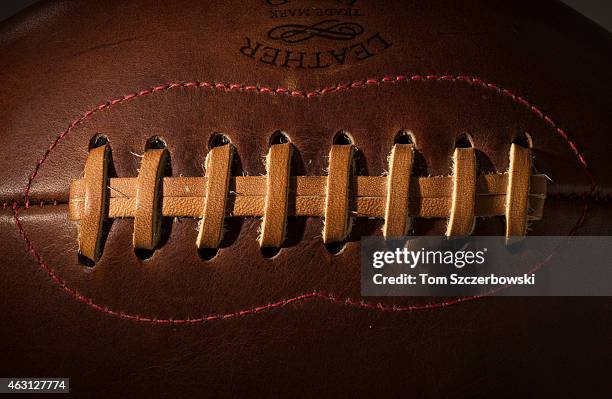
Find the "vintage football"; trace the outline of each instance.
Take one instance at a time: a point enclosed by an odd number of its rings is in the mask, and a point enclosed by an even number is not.
[[[374,297],[362,295],[360,253],[364,236],[536,236],[611,235],[612,34],[558,1],[242,0],[43,1],[1,24],[0,34],[0,377],[70,378],[70,393],[79,397],[330,397],[547,397],[610,397],[610,299],[606,298],[550,297]]]

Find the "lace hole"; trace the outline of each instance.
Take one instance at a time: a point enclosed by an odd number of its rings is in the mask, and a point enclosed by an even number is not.
[[[338,241],[340,242],[334,242],[325,244],[325,246],[328,252],[332,255],[337,256],[335,255],[340,255],[344,250],[346,246],[346,242],[342,241]]]
[[[213,260],[218,254],[219,250],[218,248],[201,248],[199,249],[198,250],[198,255],[202,260],[209,261]]]
[[[102,134],[95,134],[91,139],[89,143],[88,149],[91,150],[100,147],[109,143],[108,137],[106,135]]]
[[[277,256],[280,252],[282,248],[278,247],[261,247],[260,250],[263,257],[267,259],[272,259]]]
[[[531,136],[527,133],[526,132],[524,133],[519,135],[515,137],[511,142],[525,148],[531,149],[533,144]]]
[[[158,136],[151,136],[147,141],[145,145],[145,150],[156,149],[165,149],[167,146],[166,142],[162,137]]]
[[[209,150],[213,148],[220,147],[231,143],[231,140],[225,134],[221,133],[214,133],[209,140],[208,144],[208,148]]]
[[[291,142],[291,141],[285,132],[279,130],[279,131],[274,132],[271,136],[269,142],[269,146],[280,144],[285,144]]]
[[[400,130],[396,135],[394,139],[394,144],[415,144],[415,141],[413,136],[412,133],[405,130]]]
[[[333,144],[336,145],[350,145],[354,144],[354,140],[353,139],[348,132],[344,131],[337,132],[333,139]]]
[[[456,139],[455,144],[455,148],[473,148],[474,146],[472,137],[468,134],[463,134]]]

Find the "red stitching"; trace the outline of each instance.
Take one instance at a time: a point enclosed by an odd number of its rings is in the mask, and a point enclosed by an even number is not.
[[[38,160],[24,191],[25,209],[29,208],[31,186],[42,165],[59,142],[77,126],[96,113],[129,100],[154,93],[180,87],[195,87],[213,89],[223,91],[254,91],[261,94],[276,94],[294,97],[310,98],[336,92],[386,83],[428,81],[462,82],[489,90],[509,98],[526,108],[541,119],[563,138],[577,158],[578,162],[591,184],[591,193],[597,190],[596,181],[589,169],[585,158],[565,131],[538,108],[523,98],[500,86],[474,77],[459,75],[455,76],[445,75],[413,75],[409,77],[405,75],[388,75],[381,78],[362,81],[357,80],[350,83],[342,83],[308,92],[299,90],[291,90],[283,88],[273,88],[251,85],[198,82],[167,83],[134,93],[109,101],[85,113],[69,125],[48,147],[42,158]],[[447,301],[399,307],[361,301],[357,302],[350,298],[338,299],[332,294],[315,291],[261,306],[224,314],[214,314],[192,319],[159,319],[117,311],[95,303],[91,298],[86,297],[70,286],[50,267],[46,264],[27,235],[19,218],[19,205],[14,201],[13,208],[14,219],[20,235],[38,264],[60,288],[77,300],[92,308],[108,315],[127,320],[156,324],[194,324],[217,320],[222,320],[254,314],[314,298],[320,298],[333,303],[362,308],[396,312],[443,308],[484,297],[499,291],[502,287],[477,296],[455,298]],[[584,223],[588,209],[588,202],[585,203],[582,214],[568,235],[573,235]],[[535,272],[553,257],[554,252],[530,271]]]
[[[332,294],[319,291],[314,291],[260,306],[223,314],[211,314],[196,318],[178,319],[171,318],[163,319],[144,316],[117,311],[101,305],[94,303],[92,299],[81,294],[71,287],[46,264],[25,233],[18,216],[18,207],[15,203],[13,207],[15,221],[22,237],[25,241],[31,253],[36,259],[40,267],[44,269],[52,280],[56,283],[66,292],[75,299],[98,311],[113,317],[117,317],[126,320],[159,325],[174,325],[197,324],[220,320],[225,320],[236,317],[248,316],[286,306],[286,305],[316,298],[322,299],[335,304],[385,312],[403,312],[438,309],[467,302],[489,296],[502,290],[508,288],[508,286],[497,287],[479,295],[455,298],[447,301],[405,306],[387,305],[380,303],[369,303],[362,300],[356,301],[350,298],[338,299]],[[555,251],[527,272],[527,274],[534,273],[547,263],[554,256]],[[587,209],[586,203],[582,215],[568,235],[573,235],[585,220]]]
[[[253,91],[263,94],[277,94],[297,97],[310,98],[340,91],[364,87],[364,81],[357,80],[350,83],[343,83],[311,91],[291,90],[280,87],[276,88],[271,88],[263,86],[203,82],[198,81],[175,83],[169,83],[157,86],[108,101],[89,111],[73,122],[51,144],[43,156],[38,162],[29,178],[25,191],[25,206],[29,207],[29,195],[32,183],[36,177],[40,168],[59,141],[72,131],[75,127],[96,113],[120,103],[157,92],[181,87],[186,88],[193,87],[212,88],[223,91]],[[564,130],[557,125],[552,119],[535,106],[522,97],[515,94],[511,91],[493,83],[489,83],[477,78],[463,75],[452,76],[448,75],[413,75],[409,77],[405,75],[391,75],[376,79],[365,79],[365,85],[377,85],[385,83],[391,83],[409,81],[437,81],[460,82],[478,86],[510,98],[515,102],[523,106],[555,130],[566,142],[579,161],[590,181],[592,188],[596,187],[595,179],[590,172],[585,158]]]
[[[46,201],[41,200],[36,204],[34,205],[41,208],[52,206],[64,205],[68,205],[68,202],[61,202],[56,200]],[[23,206],[17,201],[10,201],[6,202],[3,202],[2,207],[3,209],[7,209],[15,204],[17,204],[17,206]]]

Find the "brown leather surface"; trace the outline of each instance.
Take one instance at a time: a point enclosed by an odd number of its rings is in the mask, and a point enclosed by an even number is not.
[[[344,249],[334,256],[321,241],[322,220],[308,217],[289,223],[284,247],[272,260],[263,257],[257,240],[261,221],[251,218],[228,222],[222,246],[214,260],[204,261],[193,244],[198,221],[189,219],[163,220],[158,249],[145,261],[132,250],[133,220],[116,219],[108,228],[101,259],[92,269],[78,262],[77,223],[67,220],[70,181],[81,177],[92,136],[106,134],[113,149],[111,176],[137,176],[145,143],[156,134],[167,142],[172,176],[201,176],[212,135],[221,132],[231,139],[240,174],[265,175],[265,158],[273,132],[285,131],[300,157],[298,165],[304,175],[325,176],[329,149],[337,132],[347,131],[358,149],[355,158],[357,175],[383,175],[396,135],[403,129],[413,133],[419,176],[451,174],[455,140],[467,132],[472,139],[480,172],[507,171],[511,142],[526,131],[531,136],[535,170],[552,178],[542,220],[529,224],[529,235],[591,234],[612,234],[609,196],[612,191],[609,130],[612,125],[612,36],[554,1],[385,1],[319,1],[316,6],[326,9],[358,9],[358,15],[283,17],[284,10],[313,6],[311,1],[136,1],[46,1],[4,24],[0,31],[0,204],[0,292],[1,376],[67,376],[76,396],[105,397],[144,393],[151,397],[201,394],[215,396],[360,396],[384,394],[415,397],[551,395],[562,397],[603,396],[612,390],[605,365],[609,358],[610,302],[607,298],[488,298],[438,309],[401,312],[384,310],[396,304],[391,298],[365,298],[374,308],[359,305],[359,237],[381,233],[382,221],[358,221],[353,225]],[[325,18],[359,24],[364,32],[349,40],[289,35],[278,27],[289,23],[313,24]],[[446,220],[413,220],[412,234],[445,234]],[[474,234],[505,234],[503,217],[478,220]],[[192,325],[151,323],[147,318],[195,318],[209,315],[209,321]],[[328,293],[289,303],[283,301],[316,291]],[[593,195],[583,162],[599,187]],[[24,191],[35,169],[26,210]],[[432,298],[407,298],[405,304],[419,304]],[[418,74],[450,77],[410,79]],[[19,220],[10,207],[17,200]]]

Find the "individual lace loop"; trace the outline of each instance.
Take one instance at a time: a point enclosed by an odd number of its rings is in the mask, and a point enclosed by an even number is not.
[[[409,221],[410,197],[410,185],[414,156],[414,148],[413,144],[394,144],[389,160],[389,172],[387,186],[387,193],[385,213],[385,223],[383,229],[383,234],[386,238],[391,237],[400,237],[406,235],[410,225]]]
[[[105,217],[105,207],[108,202],[108,191],[107,187],[108,175],[108,166],[110,154],[110,148],[108,144],[91,149],[86,163],[84,177],[82,181],[84,184],[84,194],[82,199],[71,201],[71,205],[77,204],[82,206],[82,215],[80,223],[79,242],[79,250],[81,254],[90,260],[95,261],[99,258],[100,253],[103,222]]]
[[[267,166],[267,174],[266,193],[260,240],[261,247],[280,247],[284,240],[288,213],[288,206],[290,183],[290,173],[292,150],[291,142],[283,144],[276,144],[271,146],[266,160]]]
[[[219,147],[212,148],[206,158],[205,165],[207,182],[202,217],[196,243],[197,249],[208,248],[217,248],[222,240],[224,222],[226,214],[226,207],[231,171],[231,167],[233,152],[233,146],[230,144],[226,144]]]
[[[452,198],[449,221],[446,232],[446,236],[466,236],[471,234],[474,228],[475,222],[475,203],[477,176],[477,169],[475,152],[473,148],[456,148],[453,157],[453,183]]]
[[[159,239],[161,228],[162,211],[161,207],[163,195],[162,190],[162,180],[163,174],[166,164],[168,153],[166,149],[150,149],[145,151],[141,165],[140,172],[137,179],[136,201],[136,205],[134,217],[134,224],[133,245],[135,249],[150,250],[154,249]]]
[[[506,223],[506,237],[509,242],[514,237],[521,237],[526,234],[527,226],[527,219],[529,203],[529,199],[531,162],[531,153],[529,149],[513,143],[510,151],[510,163],[508,175],[508,182],[505,211]]]
[[[327,180],[326,196],[324,220],[323,239],[324,243],[336,242],[344,240],[348,234],[350,225],[349,208],[349,193],[351,173],[353,162],[354,145],[333,145],[329,155],[329,170]]]

